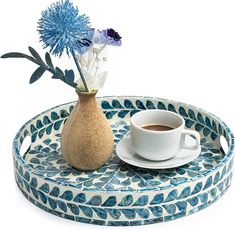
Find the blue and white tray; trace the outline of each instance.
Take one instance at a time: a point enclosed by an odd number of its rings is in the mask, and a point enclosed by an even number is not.
[[[63,125],[74,106],[74,102],[58,106],[38,115],[24,125],[17,134],[14,140],[13,147],[14,167],[16,181],[21,191],[27,199],[40,208],[48,212],[64,218],[81,222],[103,225],[138,225],[149,224],[171,220],[191,214],[205,208],[222,196],[229,186],[232,178],[232,169],[234,154],[234,138],[229,128],[217,117],[193,106],[173,101],[155,98],[143,97],[105,97],[97,99],[112,127],[115,138],[115,144],[125,136],[129,129],[130,116],[141,110],[150,109],[161,109],[173,111],[180,114],[186,119],[186,127],[200,132],[202,150],[199,157],[190,163],[173,169],[155,170],[139,168],[122,162],[117,156],[114,149],[112,159],[102,167],[95,171],[85,172],[71,168],[63,158],[60,149],[60,136]],[[31,136],[31,145],[22,158],[20,152],[21,144],[27,136]],[[228,152],[224,152],[220,143],[220,136],[226,137],[228,145]]]

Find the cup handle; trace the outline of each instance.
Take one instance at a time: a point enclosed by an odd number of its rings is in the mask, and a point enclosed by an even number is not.
[[[194,150],[198,149],[200,145],[200,136],[198,132],[191,130],[184,130],[183,132],[182,130],[181,137],[181,147],[185,149]],[[186,135],[188,135],[193,136],[196,140],[196,144],[193,146],[187,146],[185,143],[185,139]]]

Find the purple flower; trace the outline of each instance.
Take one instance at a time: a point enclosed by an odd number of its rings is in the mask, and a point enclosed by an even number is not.
[[[94,37],[93,39],[94,43],[99,44],[104,44],[116,46],[121,46],[122,42],[121,41],[121,36],[115,30],[110,28],[111,29],[108,29],[100,31],[99,30],[94,33]]]
[[[108,37],[113,39],[113,40],[117,41],[121,40],[121,36],[118,34],[119,33],[112,29],[107,29],[107,33]]]

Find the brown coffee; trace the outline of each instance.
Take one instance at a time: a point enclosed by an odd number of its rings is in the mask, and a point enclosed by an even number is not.
[[[145,125],[141,127],[144,129],[154,131],[168,131],[173,129],[173,128],[168,126],[162,125],[153,124],[151,125]]]

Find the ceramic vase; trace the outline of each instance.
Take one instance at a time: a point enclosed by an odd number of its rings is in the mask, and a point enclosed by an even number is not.
[[[63,128],[61,138],[61,149],[64,157],[70,165],[78,169],[83,170],[94,170],[100,167],[108,161],[111,157],[113,149],[114,139],[113,135],[112,130],[105,116],[99,106],[96,100],[96,95],[97,91],[90,92],[78,92],[79,99],[74,108],[72,112],[68,118]]]

